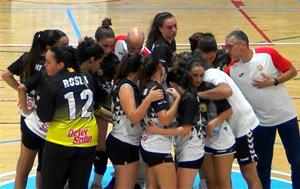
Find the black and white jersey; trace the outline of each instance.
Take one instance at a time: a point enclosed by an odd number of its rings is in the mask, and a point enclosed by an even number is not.
[[[145,131],[144,131],[142,135],[141,144],[144,150],[149,151],[147,152],[164,153],[171,153],[172,141],[172,136],[155,134],[151,134]],[[156,101],[151,103],[151,104],[144,119],[146,125],[151,123],[155,126],[161,128],[163,128],[167,125],[163,125],[160,121],[157,115],[158,112],[169,109],[169,104],[166,93],[164,92],[164,98],[161,100]],[[143,98],[147,98],[146,97],[151,89],[152,88],[156,89],[160,89],[164,91],[163,88],[159,83],[152,81],[146,85],[146,86],[143,92]]]
[[[26,85],[26,81],[28,78],[25,79],[24,75],[24,71],[26,59],[28,55],[28,52],[26,52],[23,54],[14,62],[7,68],[11,73],[20,77],[20,81]],[[36,92],[35,88],[32,88],[31,90],[26,93],[26,97],[28,106],[29,109],[34,108],[36,108],[36,101],[38,97],[36,93]],[[43,56],[39,56],[37,61],[32,67],[30,71],[30,76],[33,76],[40,72],[42,69],[45,61],[45,57]]]
[[[132,123],[125,113],[120,103],[119,93],[120,89],[124,86],[128,86],[132,88],[134,92],[134,98],[136,106],[137,108],[141,103],[141,95],[137,85],[133,82],[127,79],[122,79],[124,80],[117,81],[113,88],[112,96],[113,100],[112,102],[113,122],[113,126],[111,134],[116,138],[123,142],[128,143],[132,145],[139,146],[142,132],[142,128],[140,123],[136,124],[136,125]]]
[[[98,98],[97,105],[100,105],[105,107],[106,108],[110,109],[111,98],[110,97],[112,90],[112,83],[117,70],[117,68],[120,62],[118,58],[114,53],[110,53],[107,57],[104,58],[99,70],[94,74],[92,74],[94,79],[97,96],[101,96]]]
[[[235,138],[229,125],[227,121],[225,121],[220,125],[214,128],[212,137],[206,139],[205,146],[217,150],[221,150],[230,148],[235,142]],[[207,123],[215,118],[221,113],[231,108],[231,107],[227,100],[225,99],[219,100],[215,100],[199,99],[199,109],[200,113],[204,116],[207,121]],[[201,82],[203,83],[199,86],[198,91],[204,91],[215,88],[216,87],[212,84],[207,82]]]
[[[225,67],[227,67],[231,61],[231,57],[230,56],[226,51],[222,49],[218,49],[216,53],[216,55],[215,59],[212,64],[212,67],[218,69],[222,71],[224,71]]]
[[[160,63],[166,68],[171,67],[172,65],[173,58],[175,57],[176,51],[176,43],[175,39],[170,43],[163,38],[159,37],[151,46],[147,46],[148,49],[151,49],[151,53],[152,51],[159,59]]]
[[[190,92],[186,91],[182,94],[179,105],[177,119],[179,126],[186,125],[192,125],[191,131],[188,135],[184,136],[175,136],[175,150],[176,158],[178,162],[193,161],[201,158],[204,154],[204,146],[205,140],[203,130],[203,122],[204,122],[203,118],[200,114],[198,107],[198,101],[196,95]]]

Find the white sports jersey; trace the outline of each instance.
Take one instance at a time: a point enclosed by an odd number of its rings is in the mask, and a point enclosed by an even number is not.
[[[111,133],[113,136],[123,142],[128,143],[132,145],[139,146],[142,132],[142,128],[140,124],[140,123],[134,125],[129,119],[123,110],[120,104],[120,100],[118,95],[119,91],[122,87],[126,85],[129,86],[134,90],[136,106],[139,106],[141,100],[140,98],[139,91],[136,85],[132,82],[130,80],[124,79],[125,80],[116,83],[113,90],[113,100],[112,104],[113,118],[113,127]]]
[[[246,98],[252,106],[260,122],[260,126],[274,126],[283,123],[292,119],[296,117],[297,115],[295,108],[284,84],[281,84],[277,86],[272,86],[259,89],[252,85],[253,80],[257,79],[259,80],[263,78],[261,73],[264,73],[272,78],[276,78],[280,76],[280,72],[285,72],[290,68],[291,64],[290,62],[281,56],[278,52],[271,48],[263,48],[253,49],[253,55],[252,59],[248,62],[244,63],[241,61],[233,64],[230,68],[230,75],[240,89],[243,93]]]
[[[191,131],[188,135],[182,136],[175,136],[175,142],[174,146],[175,148],[176,160],[179,162],[194,161],[199,159],[204,156],[205,150],[204,152],[205,139],[203,133],[203,122],[202,124],[203,119],[198,110],[198,103],[197,99],[195,95],[189,92],[184,92],[181,98],[178,109],[178,113],[177,120],[180,125],[192,125]]]
[[[238,138],[244,136],[250,132],[250,130],[254,130],[259,124],[259,121],[254,112],[251,106],[235,83],[234,82],[226,73],[219,70],[217,69],[211,68],[207,70],[206,69],[204,76],[204,81],[209,82],[217,86],[219,84],[224,83],[228,84],[231,88],[233,94],[229,97],[227,99],[232,108],[233,113],[229,120],[230,125],[235,138]]]
[[[33,111],[32,113],[28,115],[25,119],[26,126],[34,133],[45,140],[46,136],[48,130],[49,122],[43,123],[45,122],[41,122],[36,112],[37,111]]]
[[[172,141],[172,136],[155,134],[151,134],[145,131],[144,131],[142,135],[141,141],[141,145],[143,149],[149,152],[162,153],[171,153]],[[169,109],[169,102],[168,102],[166,94],[164,92],[164,99],[153,102],[152,102],[144,119],[146,124],[150,122],[154,124],[154,125],[158,127],[163,128],[164,126],[160,121],[157,115],[158,112]],[[144,90],[143,95],[144,99],[148,94],[151,88],[155,87],[155,89],[159,89],[163,90],[162,86],[156,82],[149,82]]]
[[[217,132],[213,134],[213,136],[209,138],[206,138],[205,146],[206,146],[215,150],[223,150],[227,149],[231,147],[235,144],[235,138],[229,125],[227,121],[225,121],[222,125],[218,126],[217,130]]]

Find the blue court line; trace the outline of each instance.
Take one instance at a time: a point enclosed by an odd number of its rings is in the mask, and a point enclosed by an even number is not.
[[[0,141],[0,144],[9,144],[18,142],[22,141],[19,139],[14,139],[10,140]]]
[[[75,31],[77,38],[79,39],[81,35],[80,31],[73,16],[72,11],[70,8],[67,8],[66,11],[69,19],[71,23],[73,28]]]
[[[243,189],[247,189],[247,185],[239,171],[233,170],[231,175],[233,188]],[[272,176],[271,181],[271,188],[274,189],[292,189],[292,185],[291,182],[283,179],[273,178]],[[111,173],[113,172],[113,168],[112,166],[108,166],[106,171],[102,180],[102,184],[103,188],[108,185],[108,184],[111,179]],[[0,184],[0,189],[8,189],[13,188],[13,186],[14,180],[9,180]],[[35,188],[35,176],[33,175],[34,176],[29,176],[27,185],[27,189],[31,188]],[[200,181],[198,173],[197,174],[194,182],[193,189],[198,189]],[[92,182],[92,178],[94,177],[94,171],[92,171],[91,174],[89,182],[89,186],[90,186]]]

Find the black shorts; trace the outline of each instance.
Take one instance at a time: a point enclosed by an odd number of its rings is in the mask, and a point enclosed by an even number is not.
[[[121,141],[109,134],[106,141],[107,154],[113,165],[123,165],[126,163],[128,164],[134,162],[139,161],[139,146],[135,146]]]
[[[95,152],[96,154],[95,146],[89,147],[70,147],[61,145],[46,141],[45,145],[43,158],[42,177],[42,189],[53,189],[62,188],[68,179],[69,188],[77,188],[79,189],[84,188],[88,188],[88,183],[92,167],[92,164],[95,158]]]
[[[23,117],[21,117],[21,121],[20,123],[21,125],[22,139],[21,138],[23,145],[27,148],[28,148],[32,150],[37,150],[43,146],[45,142],[45,140],[37,135],[28,128],[24,120],[26,119]]]
[[[235,159],[236,157],[239,164],[240,165],[246,165],[258,160],[254,147],[254,139],[252,131],[251,130],[248,134],[239,138],[236,138],[236,150]]]
[[[177,167],[184,168],[196,169],[200,169],[204,159],[204,157],[200,157],[202,158],[193,161],[177,162]]]
[[[173,159],[172,154],[170,153],[160,153],[150,152],[145,150],[141,147],[140,146],[140,150],[143,161],[150,167],[166,162],[174,162]]]
[[[222,150],[218,150],[211,148],[205,146],[205,153],[211,155],[216,156],[220,156],[230,154],[234,154],[236,153],[236,149],[235,144],[234,145],[227,149]]]
[[[40,148],[38,152],[38,162],[37,171],[40,172],[41,172],[42,166],[42,161],[44,150],[45,142]]]

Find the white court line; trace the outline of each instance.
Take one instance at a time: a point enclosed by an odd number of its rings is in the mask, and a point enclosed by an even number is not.
[[[249,45],[255,45],[253,46],[259,45],[257,46],[268,45],[300,45],[300,42],[276,42],[268,43],[266,42],[262,43],[258,43],[252,42],[254,43],[249,43]],[[176,46],[190,46],[190,44],[188,43],[178,43],[180,44],[176,44]],[[216,43],[220,46],[225,45],[223,42],[221,43]],[[1,47],[1,43],[0,45]]]
[[[3,186],[7,184],[13,183],[15,180],[13,179],[11,180],[9,180],[2,183],[0,183],[0,186]],[[29,178],[30,177],[34,177],[35,175],[36,174],[31,174],[27,177]]]
[[[16,174],[16,171],[10,171],[12,172],[8,172],[6,173],[0,174],[0,179],[7,176],[14,175]],[[35,171],[37,167],[33,167],[31,171]]]
[[[300,42],[275,42],[271,43],[249,43],[249,45],[256,45],[260,46],[265,45],[300,45]],[[6,44],[2,43],[4,44],[0,44],[0,47],[29,47],[32,45],[30,44]],[[177,47],[183,47],[191,45],[188,43],[179,43],[175,45],[179,46]],[[71,44],[69,45],[75,46],[79,45],[77,44]],[[218,45],[224,45],[224,43],[218,43]]]
[[[291,174],[290,173],[280,172],[282,171],[271,170],[271,173],[279,174],[280,175],[287,176],[291,177]],[[239,165],[237,164],[233,164],[233,167],[239,168]]]
[[[31,47],[32,44],[0,44],[0,47]],[[69,44],[72,46],[76,46],[79,44]]]
[[[292,184],[292,182],[288,180],[283,179],[275,177],[271,177],[271,181],[272,179],[275,180],[276,180],[287,183]],[[241,173],[239,170],[232,170],[232,172]]]

